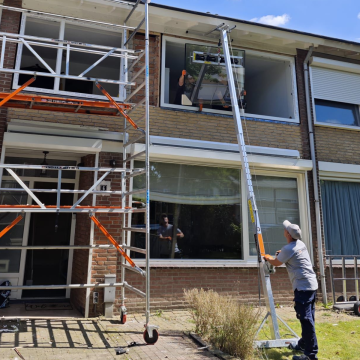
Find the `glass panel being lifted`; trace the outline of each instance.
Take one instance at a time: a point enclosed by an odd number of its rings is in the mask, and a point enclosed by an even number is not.
[[[185,44],[185,68],[180,77],[176,97],[177,103],[184,105],[221,110],[231,110],[231,102],[222,47],[215,47],[203,45]],[[245,73],[244,64],[245,52],[241,50],[233,50],[231,58],[236,85],[236,89],[239,105],[245,107],[244,75]]]

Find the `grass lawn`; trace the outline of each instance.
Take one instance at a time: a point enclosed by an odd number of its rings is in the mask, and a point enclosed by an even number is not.
[[[319,346],[319,360],[360,360],[360,318],[345,314],[340,315],[329,310],[323,310],[316,314],[317,317],[316,330]],[[300,355],[300,353],[293,353],[292,351],[284,349],[271,349],[265,351],[259,359],[283,360],[287,359],[291,359],[294,354]],[[286,319],[289,326],[299,335],[301,334],[300,322],[297,320]],[[264,339],[268,338],[265,329],[258,338]],[[285,333],[283,329],[282,334]]]

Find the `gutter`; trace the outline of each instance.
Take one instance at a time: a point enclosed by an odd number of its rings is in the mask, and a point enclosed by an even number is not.
[[[307,121],[308,125],[310,146],[311,158],[313,166],[312,172],[313,176],[314,197],[315,201],[315,210],[318,252],[320,273],[321,286],[322,296],[322,303],[327,304],[326,280],[325,276],[324,261],[322,241],[322,229],[320,213],[320,201],[319,197],[318,176],[315,152],[314,130],[312,121],[311,102],[310,97],[309,86],[309,68],[308,63],[313,51],[313,46],[311,46],[304,61],[303,66],[304,70],[305,92],[306,99]]]

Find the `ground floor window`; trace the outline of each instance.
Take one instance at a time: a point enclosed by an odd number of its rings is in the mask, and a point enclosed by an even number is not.
[[[322,204],[325,238],[326,251],[328,255],[360,255],[360,242],[359,238],[360,224],[360,183],[341,181],[321,181],[321,186]]]
[[[240,169],[151,162],[150,191],[150,254],[153,259],[189,259],[208,260],[225,259],[240,260],[256,255],[253,225],[248,214],[242,211],[242,196],[246,191],[242,190]],[[298,194],[298,182],[296,177],[288,177],[259,175],[253,177],[254,188],[260,215],[266,251],[273,254],[285,244],[282,222],[287,219],[293,223],[300,224],[300,214]],[[141,247],[145,246],[145,235],[141,233],[132,233],[132,246]],[[144,214],[133,214],[132,222],[133,226],[143,227],[144,222]],[[145,187],[144,178],[136,177],[134,181],[134,189],[140,189]],[[143,197],[134,198],[140,206],[145,201]],[[142,163],[136,163],[134,167],[142,167]],[[133,257],[143,257],[134,252]]]

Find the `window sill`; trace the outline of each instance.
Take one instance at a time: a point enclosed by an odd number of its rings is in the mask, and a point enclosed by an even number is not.
[[[331,124],[325,123],[315,122],[315,126],[323,127],[327,127],[340,129],[347,130],[360,131],[360,126],[353,126],[337,124]]]
[[[208,109],[204,109],[200,112],[198,107],[167,104],[162,103],[160,107],[164,109],[169,110],[195,113],[204,115],[217,116],[233,117],[232,112],[228,111],[216,110]],[[285,118],[272,116],[260,115],[254,114],[244,113],[244,117],[248,120],[254,119],[255,120],[260,120],[276,122],[289,123],[293,123],[298,124],[300,120],[295,118],[293,119]]]
[[[255,268],[259,265],[256,260],[253,261],[249,260],[245,261],[246,260],[206,260],[167,260],[150,260],[150,267],[153,268]],[[145,260],[142,259],[134,260],[139,267],[145,267]],[[280,266],[284,268],[284,265]]]

